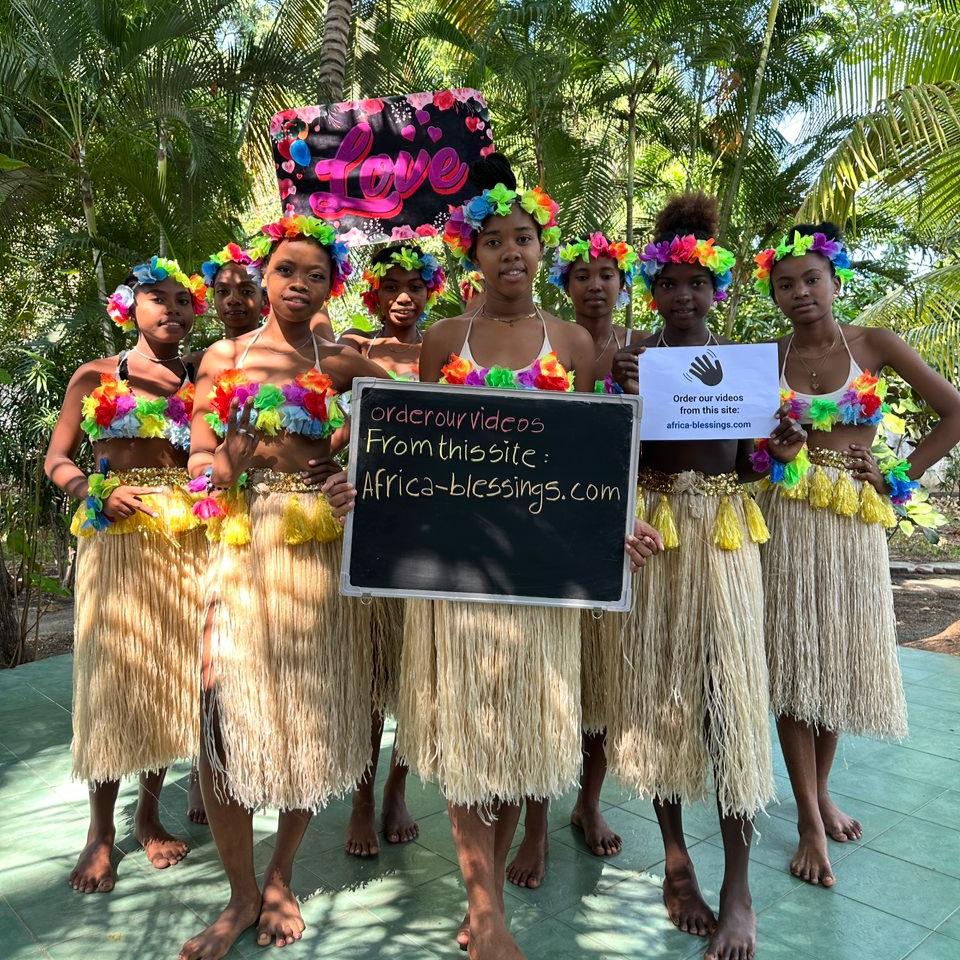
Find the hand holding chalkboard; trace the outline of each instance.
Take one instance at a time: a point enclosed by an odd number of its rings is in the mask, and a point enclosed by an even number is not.
[[[629,578],[623,540],[632,533],[640,401],[636,398],[412,384],[360,379],[355,381],[349,479],[356,488],[356,506],[348,518],[340,590],[349,595],[368,594],[625,609],[629,603]],[[652,554],[655,532],[645,527],[629,553],[638,564]]]

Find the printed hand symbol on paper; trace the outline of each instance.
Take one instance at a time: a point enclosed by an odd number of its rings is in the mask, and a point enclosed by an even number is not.
[[[691,365],[689,372],[704,384],[710,386],[715,386],[723,380],[723,371],[720,363],[711,351],[696,358]]]

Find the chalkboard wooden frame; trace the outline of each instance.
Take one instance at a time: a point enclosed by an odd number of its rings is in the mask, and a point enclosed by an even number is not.
[[[353,552],[354,516],[352,512],[347,516],[344,535],[340,582],[340,594],[354,597],[375,596],[567,607],[622,612],[630,609],[632,597],[632,577],[625,551],[623,557],[620,597],[605,601],[550,597],[455,591],[378,588],[351,583],[351,560]],[[373,378],[356,378],[353,383],[350,406],[352,423],[348,475],[351,483],[356,487],[361,433],[360,422],[364,393],[371,388],[408,395],[413,391],[448,396],[455,390],[459,396],[469,394],[488,402],[498,396],[514,397],[523,391],[476,387],[456,386],[385,380]],[[623,536],[633,533],[636,502],[636,482],[639,454],[639,425],[643,401],[637,396],[577,393],[555,394],[545,391],[536,391],[537,398],[559,403],[628,405],[631,409],[631,433],[629,441],[629,472],[626,484],[626,501],[623,505],[624,515]]]

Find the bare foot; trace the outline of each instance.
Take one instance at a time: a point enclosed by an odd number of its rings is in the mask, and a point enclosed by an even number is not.
[[[95,835],[92,831],[88,833],[87,844],[81,852],[76,865],[69,876],[68,882],[73,889],[81,893],[108,892],[114,888],[114,876],[110,857],[114,841],[114,834]]]
[[[790,872],[795,876],[811,884],[832,887],[835,881],[827,850],[826,837],[822,829],[801,830],[797,850],[790,864]]]
[[[726,894],[721,890],[719,922],[711,937],[705,956],[705,960],[755,960],[756,920],[749,893],[738,895]]]
[[[197,769],[194,765],[191,770],[188,786],[187,816],[190,821],[196,824],[204,825],[208,823],[202,796]]]
[[[135,823],[134,836],[137,841],[145,851],[148,859],[155,868],[162,869],[175,865],[183,859],[189,850],[187,843],[174,837],[167,832],[159,820],[151,817],[144,819],[137,819]]]
[[[349,854],[360,857],[371,857],[379,854],[379,845],[375,823],[375,808],[372,802],[358,799],[358,795],[354,794],[352,814],[348,825],[345,851]]]
[[[258,926],[257,944],[264,947],[275,941],[277,947],[282,947],[301,939],[305,924],[302,919],[298,901],[289,886],[289,879],[276,867],[271,865],[265,874],[262,896],[262,904]]]
[[[470,916],[468,911],[464,917],[462,922],[458,930],[456,939],[460,950],[467,951],[470,939]]]
[[[858,840],[862,837],[862,826],[858,821],[843,812],[833,801],[827,793],[819,796],[819,808],[824,827],[825,833],[837,842],[844,843],[849,841]]]
[[[704,937],[712,933],[717,928],[717,921],[713,912],[705,901],[699,887],[693,863],[688,857],[686,863],[665,871],[663,887],[663,899],[670,919],[679,930],[697,936]]]
[[[407,808],[403,790],[385,788],[382,809],[382,829],[387,842],[393,844],[406,843],[416,839],[419,835],[419,827]]]
[[[524,838],[512,862],[508,865],[506,873],[507,879],[517,886],[535,889],[540,886],[545,876],[546,860],[549,848],[549,843],[545,833],[541,835],[534,835],[529,831],[525,831]]]
[[[226,908],[216,920],[201,933],[184,944],[178,956],[178,960],[219,960],[226,955],[242,933],[256,922],[260,909],[259,891],[257,896],[246,899],[231,899]]]
[[[584,832],[585,843],[595,856],[613,856],[621,852],[623,844],[622,838],[613,831],[602,815],[598,807],[591,807],[582,806],[578,803],[571,813],[571,824]]]
[[[467,949],[469,960],[524,960],[523,955],[508,930],[502,915],[483,923],[478,923],[471,931],[470,943]]]

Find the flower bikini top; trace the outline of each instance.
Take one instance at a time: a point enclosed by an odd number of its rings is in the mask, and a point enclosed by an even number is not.
[[[840,336],[847,351],[850,363],[846,385],[825,394],[805,394],[792,390],[786,380],[785,369],[793,339],[788,342],[780,375],[781,402],[789,403],[789,416],[817,430],[829,433],[836,424],[860,426],[879,424],[889,409],[883,401],[887,391],[886,381],[862,370],[854,358],[841,329]]]
[[[190,423],[194,400],[194,370],[184,361],[184,377],[178,390],[170,396],[151,399],[135,395],[128,381],[128,352],[119,354],[116,374],[102,374],[100,385],[83,398],[81,404],[82,416],[81,429],[92,442],[124,438],[165,438],[177,449],[188,450],[190,442]]]
[[[319,370],[319,357],[316,339],[312,337],[315,359],[314,366],[291,381],[280,385],[252,381],[243,368],[249,349],[262,334],[263,327],[249,341],[236,368],[223,371],[215,379],[209,398],[211,410],[204,418],[219,438],[226,433],[232,399],[236,398],[241,405],[249,398],[253,399],[250,422],[267,437],[275,437],[284,432],[319,439],[328,437],[345,423],[345,415],[339,404],[331,379]]]
[[[568,392],[573,390],[573,374],[567,371],[559,361],[550,343],[545,320],[541,315],[543,326],[543,339],[541,349],[536,359],[527,368],[513,369],[497,366],[485,367],[477,363],[471,352],[469,339],[474,317],[470,319],[464,343],[459,353],[452,353],[447,364],[442,367],[439,383],[443,384],[505,388]]]

